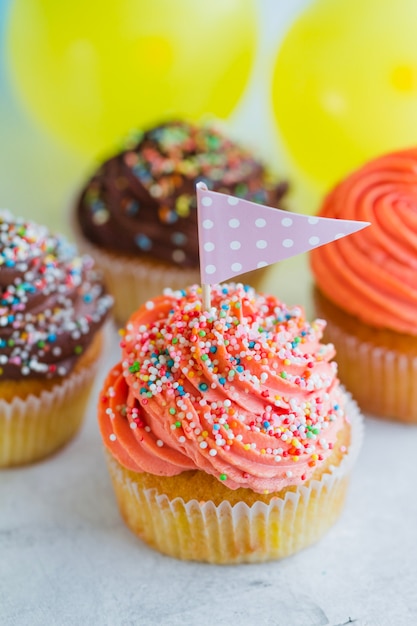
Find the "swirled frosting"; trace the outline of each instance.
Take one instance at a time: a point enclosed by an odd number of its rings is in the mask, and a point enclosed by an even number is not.
[[[211,189],[276,207],[287,190],[287,183],[272,182],[261,163],[245,150],[229,139],[217,128],[176,121],[164,124],[137,136],[126,149],[106,161],[88,182],[80,197],[77,208],[77,221],[83,234],[87,240],[107,250],[137,256],[146,256],[181,267],[198,267],[198,249],[195,183],[202,180]]]
[[[369,162],[337,185],[325,199],[319,212],[319,216],[370,221],[371,226],[363,231],[311,251],[311,265],[318,287],[331,301],[347,312],[373,327],[390,329],[402,333],[417,335],[417,149],[411,149],[385,155]]]
[[[170,292],[146,303],[129,320],[121,343],[122,361],[111,370],[104,385],[99,403],[99,422],[104,442],[111,453],[122,465],[131,470],[172,477],[186,470],[201,470],[216,477],[231,489],[245,487],[259,493],[266,493],[308,480],[316,467],[331,453],[339,431],[345,426],[344,399],[337,379],[333,345],[319,343],[325,322],[317,320],[310,326],[299,307],[289,308],[272,296],[257,295],[251,287],[230,284],[212,288],[212,309],[203,313],[200,287],[194,286],[183,292]]]
[[[93,268],[91,257],[75,255],[75,249],[64,238],[50,234],[46,228],[13,216],[8,212],[0,211],[0,380],[19,379],[26,377],[62,377],[72,370],[77,361],[89,345],[95,333],[102,325],[112,304],[112,298],[105,294],[101,283]]]

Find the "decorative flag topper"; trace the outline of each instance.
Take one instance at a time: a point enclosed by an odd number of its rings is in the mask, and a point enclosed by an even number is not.
[[[369,226],[369,222],[316,217],[293,213],[262,205],[232,196],[208,190],[204,183],[199,182],[196,186],[197,196],[200,271],[205,309],[210,309],[210,299],[209,284],[222,282],[229,278],[297,255],[355,232]]]

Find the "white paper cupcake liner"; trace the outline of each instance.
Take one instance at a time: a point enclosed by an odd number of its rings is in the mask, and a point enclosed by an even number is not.
[[[9,402],[0,399],[0,468],[15,466],[33,462],[47,456],[62,446],[74,436],[80,427],[83,418],[91,387],[93,383],[97,368],[95,364],[72,374],[50,390],[42,391],[38,396],[30,395],[25,399],[15,398]]]
[[[330,321],[326,330],[326,338],[336,345],[339,376],[343,383],[352,393],[363,411],[381,417],[398,420],[412,424],[417,424],[417,355],[403,353],[367,342],[348,334]]]
[[[113,315],[118,323],[123,325],[131,314],[146,301],[162,294],[165,288],[176,290],[183,289],[188,286],[200,282],[199,269],[180,268],[155,261],[149,261],[145,258],[137,259],[119,256],[115,253],[106,252],[79,237],[78,241],[80,249],[94,258],[97,266],[103,273],[103,278],[108,290],[114,297]]]
[[[118,324],[123,326],[132,313],[148,300],[161,295],[166,287],[175,290],[183,289],[191,285],[200,283],[200,274],[198,269],[181,268],[153,260],[129,258],[116,253],[106,252],[88,242],[78,233],[78,245],[82,251],[94,258],[97,266],[103,273],[103,278],[108,290],[114,297],[113,315]],[[238,276],[234,280],[249,284],[256,289],[260,288],[268,273],[270,268],[266,267]]]
[[[202,502],[191,500],[186,502],[181,498],[171,499],[153,489],[141,490],[125,469],[108,453],[107,458],[110,472],[121,512],[128,526],[149,544],[161,552],[177,558],[218,563],[258,562],[286,557],[317,541],[333,524],[339,516],[343,506],[350,472],[357,458],[363,438],[363,419],[355,403],[348,393],[347,412],[352,426],[350,447],[339,466],[329,468],[329,473],[324,474],[320,480],[311,480],[307,486],[299,486],[295,492],[287,491],[284,498],[273,498],[269,504],[259,501],[250,506],[243,502],[233,505],[226,501],[216,506],[212,501]]]

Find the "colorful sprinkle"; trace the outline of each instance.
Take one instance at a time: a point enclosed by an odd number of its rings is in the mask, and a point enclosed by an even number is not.
[[[204,313],[201,304],[201,287],[195,286],[185,291],[165,290],[163,307],[159,300],[149,301],[149,310],[155,309],[153,316],[146,313],[147,324],[139,321],[129,329],[123,340],[123,373],[129,386],[137,389],[136,395],[146,417],[148,408],[151,416],[168,414],[176,417],[163,428],[173,439],[168,446],[186,445],[195,445],[196,464],[200,454],[205,459],[204,468],[210,458],[212,472],[229,485],[259,484],[259,492],[276,490],[277,485],[298,483],[301,475],[309,478],[315,466],[326,458],[335,440],[334,423],[338,429],[345,418],[338,388],[334,383],[337,370],[331,362],[335,349],[320,343],[325,323],[318,321],[310,325],[299,307],[288,307],[271,296],[258,295],[250,288],[239,285],[212,286],[213,309]],[[260,466],[253,475],[249,472],[239,480],[238,471],[219,474],[218,457],[226,464],[232,453]],[[261,464],[268,468],[268,478],[262,477]],[[149,430],[158,447],[169,444],[159,443],[154,432]],[[308,354],[304,348],[308,341]]]

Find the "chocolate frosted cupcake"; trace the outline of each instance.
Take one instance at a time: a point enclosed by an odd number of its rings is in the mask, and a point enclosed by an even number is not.
[[[272,182],[262,164],[253,158],[251,154],[226,137],[215,127],[197,126],[180,121],[165,124],[147,131],[122,152],[106,161],[90,180],[81,195],[76,210],[76,226],[82,238],[80,243],[92,254],[103,271],[108,288],[115,296],[115,317],[122,324],[134,309],[147,299],[156,295],[166,287],[177,289],[199,281],[199,267],[195,184],[199,181],[205,182],[209,189],[277,207],[286,191],[288,184]],[[249,277],[252,284],[260,277],[258,273]]]
[[[15,218],[9,212],[0,212],[0,467],[4,467],[28,463],[46,456],[66,443],[79,429],[95,372],[95,365],[101,350],[101,329],[112,303],[111,297],[105,294],[103,287],[94,270],[92,258],[76,256],[75,251],[63,238],[51,235],[46,228]]]

